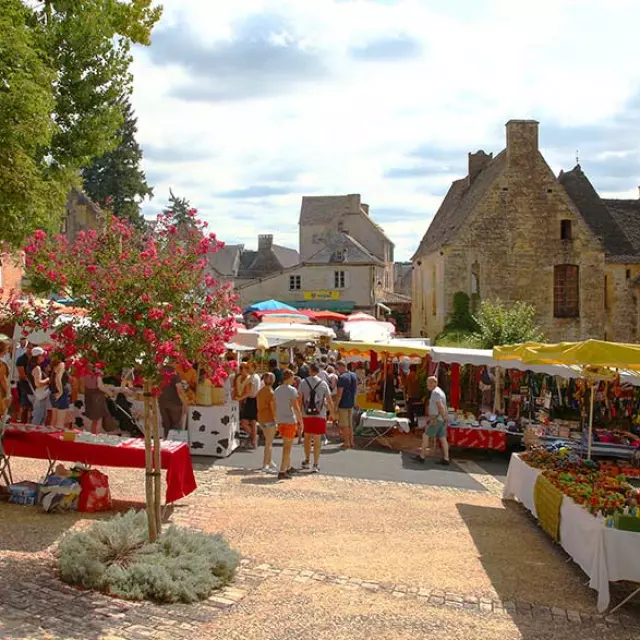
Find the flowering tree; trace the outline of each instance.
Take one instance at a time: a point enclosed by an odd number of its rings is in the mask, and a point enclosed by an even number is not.
[[[152,231],[136,229],[130,222],[112,218],[102,230],[81,232],[72,244],[62,236],[50,236],[38,230],[25,247],[27,275],[35,292],[73,296],[76,305],[87,310],[82,321],[71,319],[61,322],[52,306],[34,306],[30,300],[10,299],[4,312],[27,328],[52,331],[56,346],[78,375],[90,373],[120,373],[123,368],[139,368],[145,380],[145,431],[148,463],[151,457],[156,462],[147,468],[147,505],[155,503],[155,527],[150,519],[150,538],[154,538],[159,527],[160,483],[160,456],[155,403],[150,402],[151,393],[162,383],[163,364],[168,361],[193,364],[219,387],[229,374],[224,358],[225,344],[233,335],[234,298],[229,285],[220,285],[206,272],[207,256],[223,246],[198,218],[196,210],[189,210],[193,224],[176,227],[169,215],[159,215]],[[148,489],[155,475],[155,495]]]

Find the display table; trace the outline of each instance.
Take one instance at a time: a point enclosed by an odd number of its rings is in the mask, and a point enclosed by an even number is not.
[[[598,592],[597,608],[601,613],[609,607],[610,599],[609,582],[626,581],[640,583],[640,534],[636,533],[607,528],[602,517],[595,517],[567,496],[563,496],[560,514],[560,544],[590,579],[589,586]],[[523,461],[518,454],[512,454],[503,494],[504,499],[517,498],[537,518],[533,497],[534,486],[540,470],[532,468]]]
[[[188,428],[190,448],[192,455],[227,457],[239,446],[239,406],[237,401],[230,401],[224,405],[218,406],[207,406],[189,407],[188,414]]]
[[[464,448],[481,449],[501,451],[506,451],[507,447],[507,433],[496,429],[488,429],[477,427],[466,427],[450,426],[447,430],[447,439],[450,446]]]
[[[115,446],[64,440],[62,432],[45,433],[24,431],[20,429],[13,429],[9,426],[4,433],[3,446],[6,455],[54,461],[79,462],[88,465],[145,469],[145,444],[142,438],[123,438],[121,443]],[[167,480],[166,503],[172,503],[192,493],[197,487],[188,446],[183,443],[171,441],[161,441],[161,468],[167,470]]]

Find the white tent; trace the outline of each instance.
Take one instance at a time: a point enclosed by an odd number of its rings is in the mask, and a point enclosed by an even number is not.
[[[253,330],[257,332],[268,339],[272,337],[279,339],[286,338],[290,340],[309,340],[321,337],[336,338],[335,332],[330,328],[319,325],[308,325],[297,323],[259,323]]]

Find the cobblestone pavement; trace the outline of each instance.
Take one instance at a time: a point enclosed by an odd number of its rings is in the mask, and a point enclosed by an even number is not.
[[[615,616],[594,615],[591,602],[585,601],[585,608],[568,609],[540,602],[501,599],[482,593],[442,590],[413,583],[405,584],[325,571],[313,566],[283,566],[257,558],[245,557],[232,586],[217,593],[207,601],[194,605],[160,606],[148,603],[132,603],[72,588],[58,580],[55,570],[54,545],[28,553],[4,551],[0,539],[0,638],[88,640],[135,640],[143,638],[187,640],[214,637],[218,624],[231,625],[239,602],[250,618],[253,592],[277,590],[285,600],[288,592],[305,587],[322,586],[323,592],[335,593],[338,601],[355,597],[376,607],[383,597],[389,609],[401,611],[407,607],[421,611],[429,618],[456,615],[477,619],[479,625],[515,623],[515,638],[541,638],[547,635],[521,634],[516,629],[534,627],[557,632],[556,638],[588,637],[606,631],[609,637],[640,638],[640,618],[637,607],[625,608]],[[173,516],[175,523],[208,530],[220,515],[220,504],[227,492],[250,491],[269,491],[269,487],[242,484],[228,469],[197,469],[199,489]],[[324,478],[326,486],[339,492],[350,486],[397,490],[407,495],[427,495],[435,489],[410,484],[342,478]],[[501,493],[501,484],[476,464],[459,462],[460,466],[495,497]],[[328,499],[326,492],[313,496],[311,492],[319,483],[310,478],[297,486],[288,484],[282,500],[303,496],[317,501]],[[446,495],[465,496],[464,491],[444,487],[434,490]],[[252,552],[239,546],[242,553]]]

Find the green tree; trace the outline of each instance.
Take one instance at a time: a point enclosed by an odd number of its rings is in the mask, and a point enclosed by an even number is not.
[[[66,194],[78,177],[79,170],[118,145],[117,132],[124,118],[118,100],[129,93],[131,82],[129,71],[132,43],[149,44],[151,30],[160,17],[163,8],[151,6],[152,0],[51,0],[29,3],[18,0],[0,0],[0,239],[17,246],[36,228],[56,228],[63,212]]]
[[[531,341],[543,341],[543,335],[540,329],[535,323],[535,317],[536,311],[533,305],[520,301],[510,306],[498,299],[494,301],[482,301],[478,314],[473,317],[479,328],[474,335],[479,348],[491,349],[495,346],[514,344]]]
[[[94,160],[82,173],[86,193],[99,205],[110,209],[117,217],[131,220],[137,227],[143,223],[143,217],[140,211],[140,204],[147,197],[152,197],[154,191],[147,183],[145,174],[140,165],[142,158],[142,151],[136,140],[137,122],[128,97],[121,100],[121,108],[125,119],[117,134],[121,142],[115,149]]]
[[[30,11],[18,0],[0,0],[0,240],[16,245],[37,226],[47,225],[52,207],[62,208],[65,195],[57,181],[57,173],[46,160],[46,149],[50,147],[55,128],[51,116],[55,103],[52,87],[55,75],[48,63],[45,51],[41,47],[41,31],[27,26]]]
[[[168,206],[163,211],[164,214],[170,216],[172,223],[179,227],[189,227],[193,225],[193,217],[192,213],[195,211],[188,200],[185,198],[176,197],[171,188],[169,191],[170,194]]]

